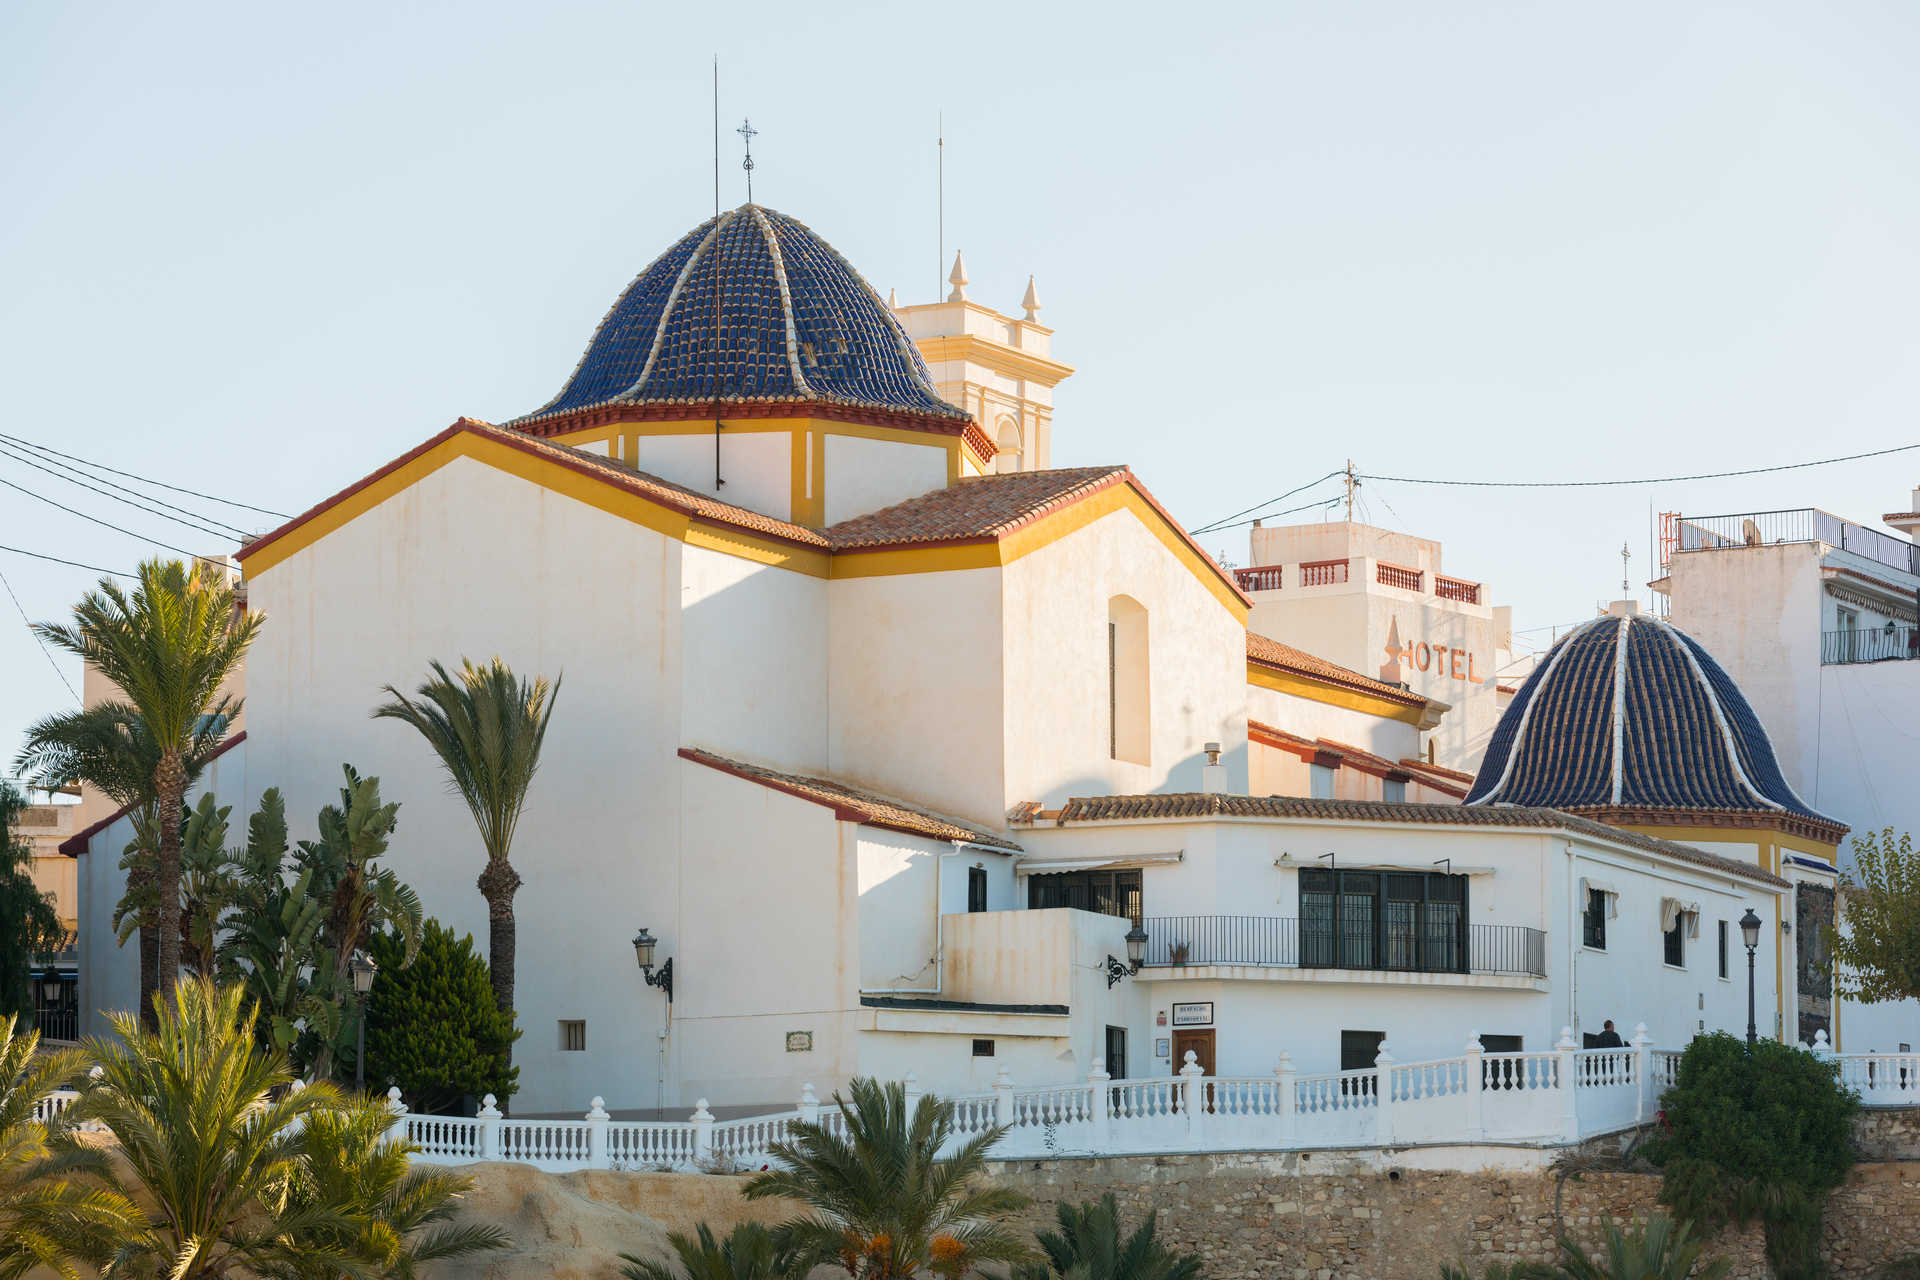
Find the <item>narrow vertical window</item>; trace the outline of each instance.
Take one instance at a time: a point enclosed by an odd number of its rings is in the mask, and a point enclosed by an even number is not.
[[[1717,930],[1718,958],[1718,976],[1722,979],[1727,979],[1729,975],[1729,923],[1725,920],[1719,920]]]
[[[1143,765],[1150,764],[1150,667],[1148,614],[1144,607],[1128,596],[1114,596],[1109,602],[1108,637],[1109,742],[1110,758]]]
[[[1334,799],[1335,789],[1335,767],[1312,762],[1309,766],[1310,784],[1310,798],[1329,800]]]
[[[987,911],[987,874],[983,867],[973,867],[968,869],[968,895],[967,912],[972,913],[979,913]]]

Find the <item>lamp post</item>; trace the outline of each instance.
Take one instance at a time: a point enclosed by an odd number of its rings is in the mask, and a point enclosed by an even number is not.
[[[1757,1043],[1757,1033],[1755,1019],[1755,958],[1762,922],[1752,909],[1748,908],[1739,923],[1747,952],[1749,973],[1748,990],[1748,1006],[1747,1043],[1751,1046]]]
[[[1124,936],[1128,960],[1124,966],[1110,954],[1106,959],[1105,970],[1109,989],[1124,978],[1136,974],[1144,962],[1146,946],[1149,936],[1137,921]]]
[[[671,957],[661,966],[658,974],[653,973],[654,957],[657,941],[644,926],[632,940],[637,964],[641,970],[646,984],[663,990],[670,1005],[672,1001],[673,966]]]
[[[364,1092],[365,1069],[364,1052],[365,1038],[366,1002],[378,970],[377,963],[363,950],[355,949],[349,964],[353,987],[357,997],[358,1011],[356,1034],[356,1060],[355,1083],[356,1092]]]

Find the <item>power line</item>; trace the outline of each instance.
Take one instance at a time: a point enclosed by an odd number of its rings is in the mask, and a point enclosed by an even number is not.
[[[95,524],[171,551],[194,560],[224,568],[220,563],[198,554],[135,532],[67,506],[57,501],[0,477],[0,486],[5,486]]]
[[[1269,519],[1309,510],[1324,508],[1342,500],[1340,496],[1312,502],[1277,512],[1268,512],[1259,517],[1251,518],[1233,523],[1220,523],[1194,533],[1189,536],[1197,537],[1205,533],[1216,532],[1252,524],[1255,519]]]
[[[1389,482],[1468,487],[1543,488],[1635,486],[1740,477],[1822,466],[1889,455],[1919,449],[1920,442],[1886,449],[1820,460],[1713,473],[1632,479],[1602,480],[1544,481],[1464,480],[1363,474],[1363,479]]]
[[[132,579],[137,575],[73,561],[16,547],[0,544],[0,551],[10,552],[41,560],[84,569],[108,575]]]
[[[1190,532],[1194,537],[1222,527],[1235,527],[1226,523],[1233,521],[1304,491],[1335,477],[1344,474],[1344,469],[1338,469],[1314,480],[1250,507],[1232,514],[1208,525]]]
[[[202,518],[187,510],[106,481],[100,481],[135,497],[124,497],[88,482],[93,478],[83,479],[57,471],[36,461],[30,456],[23,456],[10,444],[0,441],[0,457],[15,460],[44,473],[160,518],[221,538],[237,535],[243,538],[248,536],[245,530],[208,518]],[[192,518],[188,519],[147,506],[145,502],[152,502]]]
[[[46,646],[44,641],[34,629],[32,622],[14,592],[4,574],[0,572],[0,587],[4,587],[6,592],[25,624],[59,679],[77,704],[81,700]]]
[[[71,455],[8,433],[0,432],[0,438],[51,455],[97,470],[135,480],[141,483],[233,507],[242,508],[284,520],[291,518],[288,514],[258,507],[248,503],[227,499],[158,481],[148,477],[114,468]]]

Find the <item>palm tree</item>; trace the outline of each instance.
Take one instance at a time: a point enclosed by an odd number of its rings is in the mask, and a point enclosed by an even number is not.
[[[238,609],[234,592],[217,565],[197,560],[190,571],[182,562],[154,560],[142,562],[131,594],[107,577],[75,607],[73,625],[35,624],[34,631],[42,640],[82,657],[126,695],[121,706],[139,718],[158,749],[151,788],[158,844],[154,879],[156,903],[156,975],[159,992],[171,995],[179,976],[181,906],[179,890],[182,812],[189,781],[188,756],[209,723],[222,728],[239,714],[241,700],[218,691],[240,666],[264,619]]]
[[[909,1113],[904,1085],[857,1077],[849,1085],[851,1101],[834,1096],[845,1138],[821,1123],[795,1122],[788,1141],[774,1144],[770,1151],[785,1167],[756,1175],[742,1190],[747,1199],[783,1197],[811,1206],[812,1215],[781,1224],[775,1241],[792,1252],[798,1275],[815,1265],[838,1264],[859,1280],[893,1280],[926,1272],[957,1277],[982,1262],[1025,1262],[1031,1251],[1000,1221],[1026,1204],[1025,1197],[1010,1189],[972,1185],[984,1168],[987,1150],[1005,1134],[1001,1127],[982,1132],[942,1160],[939,1153],[952,1134],[953,1105],[927,1094]]]
[[[1720,1280],[1732,1266],[1728,1259],[1719,1258],[1703,1263],[1699,1259],[1705,1248],[1705,1241],[1691,1239],[1691,1225],[1662,1212],[1653,1212],[1641,1228],[1627,1235],[1610,1223],[1605,1226],[1606,1259],[1598,1262],[1570,1239],[1561,1239],[1562,1260],[1559,1268],[1566,1280]]]
[[[17,1035],[15,1017],[0,1018],[0,1279],[14,1280],[39,1265],[65,1278],[78,1275],[69,1258],[77,1239],[94,1237],[97,1228],[118,1223],[137,1212],[132,1205],[108,1193],[53,1177],[36,1177],[50,1157],[49,1128],[60,1128],[37,1115],[41,1104],[58,1089],[81,1076],[85,1068],[84,1056],[76,1050],[37,1056],[38,1034],[27,1030]]]
[[[1202,1262],[1197,1256],[1176,1254],[1155,1240],[1156,1216],[1150,1212],[1141,1227],[1123,1240],[1115,1197],[1109,1193],[1099,1201],[1075,1206],[1063,1202],[1055,1207],[1059,1233],[1042,1233],[1036,1237],[1047,1259],[1046,1265],[1025,1264],[1013,1270],[1014,1280],[1049,1280],[1050,1276],[1071,1280],[1197,1280]]]
[[[389,685],[384,690],[393,700],[374,709],[374,718],[392,718],[414,725],[439,757],[448,776],[449,788],[466,802],[478,827],[487,862],[476,883],[488,905],[490,973],[497,1009],[510,1013],[514,1008],[516,932],[513,901],[522,880],[508,860],[513,838],[523,812],[561,682],[538,676],[523,682],[497,656],[481,667],[466,659],[457,678],[438,661],[431,663],[431,678],[418,687],[416,702]]]
[[[113,1038],[89,1040],[83,1047],[99,1069],[65,1113],[74,1123],[93,1122],[117,1140],[118,1162],[68,1136],[58,1139],[51,1171],[81,1173],[129,1205],[129,1213],[96,1235],[89,1250],[113,1274],[170,1276],[178,1280],[207,1280],[239,1273],[288,1274],[304,1269],[357,1277],[371,1271],[340,1239],[355,1238],[361,1226],[353,1205],[297,1194],[310,1149],[305,1129],[348,1103],[325,1083],[295,1090],[284,1053],[257,1049],[251,1031],[253,1016],[238,987],[221,990],[204,978],[191,977],[178,984],[171,1001],[159,1000],[157,1029],[148,1031],[126,1013],[113,1015]]]
[[[1479,1280],[1559,1280],[1560,1273],[1547,1264],[1524,1260],[1510,1262],[1496,1261],[1487,1263],[1479,1276]],[[1466,1263],[1455,1265],[1443,1264],[1440,1269],[1441,1280],[1474,1280],[1472,1273],[1466,1269]]]
[[[772,1233],[763,1225],[749,1222],[738,1225],[724,1241],[717,1241],[707,1223],[698,1224],[696,1238],[673,1232],[667,1238],[678,1259],[679,1270],[629,1254],[621,1254],[624,1280],[778,1280],[790,1276],[804,1276],[804,1271],[796,1270],[778,1247]]]
[[[304,1176],[291,1184],[290,1205],[295,1210],[345,1208],[348,1221],[335,1229],[320,1231],[319,1238],[333,1248],[356,1255],[383,1277],[413,1280],[422,1263],[469,1256],[506,1247],[510,1240],[501,1229],[488,1223],[453,1223],[458,1201],[472,1181],[447,1169],[409,1164],[414,1146],[387,1140],[392,1119],[384,1098],[363,1098],[341,1109],[313,1113],[306,1122]]]
[[[140,930],[141,1008],[147,1009],[158,986],[154,853],[157,846],[153,787],[162,751],[139,713],[125,703],[115,701],[42,719],[29,728],[24,746],[14,761],[14,771],[37,786],[52,789],[84,784],[94,787],[118,806],[133,808],[131,818],[136,834],[135,851],[123,863],[129,872],[122,910]],[[223,717],[207,716],[196,724],[184,756],[188,785],[192,785],[226,735],[227,723]]]

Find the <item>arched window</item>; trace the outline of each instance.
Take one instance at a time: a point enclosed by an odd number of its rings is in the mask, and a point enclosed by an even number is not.
[[[1109,600],[1108,641],[1109,744],[1111,758],[1144,765],[1150,763],[1150,679],[1148,614],[1144,607],[1129,596],[1115,596]]]
[[[1004,416],[997,421],[995,432],[997,451],[993,466],[997,473],[1017,472],[1022,469],[1022,445],[1018,426],[1012,417]]]

